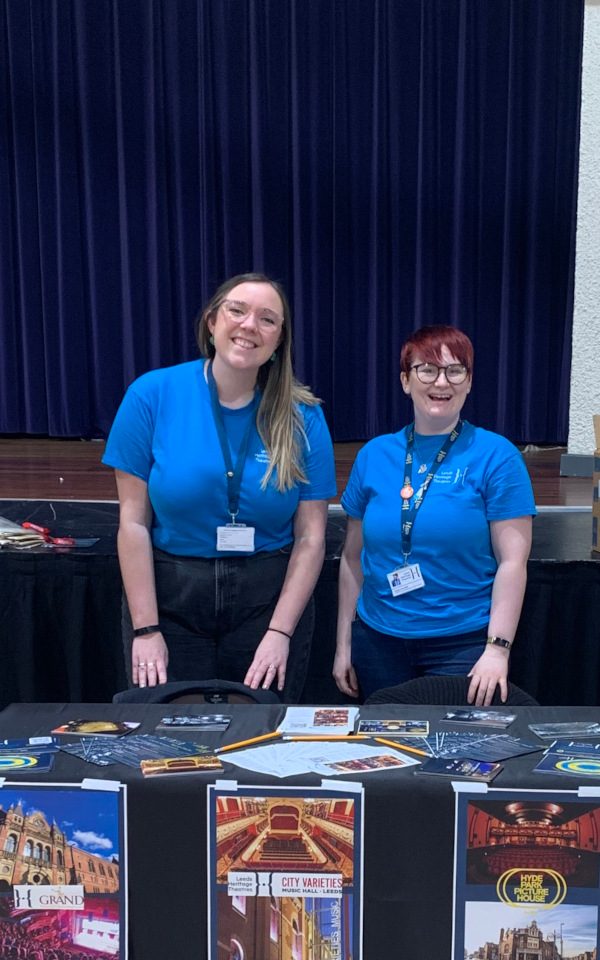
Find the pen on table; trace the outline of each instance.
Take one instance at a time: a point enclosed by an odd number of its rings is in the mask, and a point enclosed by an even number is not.
[[[403,743],[396,742],[375,736],[374,740],[379,743],[394,747],[398,749],[423,756],[430,756],[427,752],[415,747],[409,746]]]
[[[232,743],[216,749],[215,753],[217,753],[243,747],[257,743],[269,739],[278,738],[282,735],[278,731],[274,731],[238,742]]]

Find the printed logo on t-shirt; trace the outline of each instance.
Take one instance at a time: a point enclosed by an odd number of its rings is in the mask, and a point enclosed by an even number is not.
[[[266,450],[263,448],[255,454],[255,460],[260,463],[265,464],[270,464],[270,458]]]
[[[469,468],[468,467],[463,469],[458,468],[454,469],[450,468],[442,469],[441,467],[433,479],[433,482],[446,485],[459,485],[464,486],[467,473]]]

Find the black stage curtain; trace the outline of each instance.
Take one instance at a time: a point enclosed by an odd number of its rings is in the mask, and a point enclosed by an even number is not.
[[[225,276],[257,268],[282,280],[291,295],[296,321],[296,369],[324,400],[335,439],[362,439],[397,428],[409,415],[398,381],[398,347],[413,327],[432,322],[454,322],[473,336],[477,355],[476,381],[466,416],[517,441],[564,443],[567,433],[583,0],[93,0],[0,0],[0,432],[62,436],[105,436],[127,383],[144,371],[194,357],[192,318],[203,300]]]

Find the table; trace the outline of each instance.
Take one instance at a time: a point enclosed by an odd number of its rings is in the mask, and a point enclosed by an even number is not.
[[[454,796],[450,782],[434,777],[415,777],[409,769],[363,776],[365,795],[364,960],[382,960],[387,957],[420,958],[431,960],[450,956],[453,870]],[[83,777],[118,778],[128,784],[130,960],[205,960],[207,954],[206,889],[206,783],[211,781],[207,775],[145,781],[138,772],[125,767],[95,768],[61,752],[51,773],[37,776],[36,781],[79,782]],[[152,732],[165,710],[165,706],[60,704],[12,704],[0,714],[0,738],[47,734],[52,727],[77,717],[141,720],[140,732]],[[232,721],[226,733],[204,733],[200,740],[214,747],[275,729],[286,708],[278,705],[226,705]],[[493,786],[576,791],[576,779],[531,773],[540,754],[508,760]],[[531,737],[526,724],[571,719],[600,721],[600,708],[510,708],[519,715],[509,733]],[[388,705],[361,707],[361,718],[401,717],[419,719],[429,716],[433,731],[447,708]],[[260,776],[228,764],[225,775],[243,784],[318,785],[320,779],[314,774],[280,780]],[[215,712],[209,705],[177,705],[178,712]],[[339,777],[340,785],[356,777]]]
[[[0,501],[0,515],[21,522],[27,519],[50,528],[57,534],[99,538],[93,549],[43,548],[30,552],[0,549],[0,707],[14,701],[110,701],[115,692],[127,686],[123,661],[120,624],[121,582],[116,554],[117,504],[61,501]],[[511,665],[511,679],[544,704],[598,704],[600,699],[600,562],[591,558],[591,512],[543,512],[535,519],[532,555],[528,565],[528,583]],[[345,531],[345,519],[339,508],[329,510],[325,564],[315,590],[316,614],[315,637],[303,703],[344,703],[346,698],[338,691],[331,675],[334,654],[339,559]]]

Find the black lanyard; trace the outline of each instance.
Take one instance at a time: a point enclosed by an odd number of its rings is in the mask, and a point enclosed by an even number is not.
[[[212,412],[226,470],[225,474],[227,483],[228,509],[233,523],[239,511],[239,500],[243,473],[250,441],[256,422],[256,416],[257,396],[254,397],[251,406],[251,414],[238,453],[236,462],[234,467],[223,415],[219,400],[217,387],[212,370],[212,364],[208,364],[207,379],[211,402]]]
[[[402,499],[401,524],[402,538],[402,551],[406,564],[411,551],[412,533],[417,513],[423,502],[433,479],[450,448],[456,442],[462,431],[464,422],[460,419],[438,452],[420,489],[411,507],[410,501],[413,496],[412,477],[414,438],[414,422],[408,429],[404,477],[404,482],[401,493]]]

